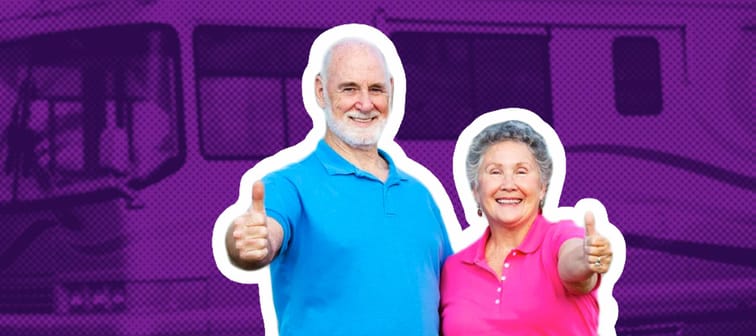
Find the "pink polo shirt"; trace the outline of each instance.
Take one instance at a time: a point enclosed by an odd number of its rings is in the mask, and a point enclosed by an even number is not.
[[[441,283],[441,321],[443,336],[472,335],[595,335],[597,331],[598,305],[596,298],[597,285],[589,294],[581,295],[569,294],[562,284],[558,274],[558,251],[563,242],[571,238],[584,236],[584,230],[570,221],[551,223],[539,214],[521,245],[511,251],[505,260],[501,278],[497,279],[495,272],[487,265],[485,258],[485,246],[490,234],[490,229],[475,243],[447,259],[442,270]]]

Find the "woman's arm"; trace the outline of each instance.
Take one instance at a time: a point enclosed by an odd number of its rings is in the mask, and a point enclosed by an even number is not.
[[[574,238],[566,240],[560,247],[558,258],[558,269],[560,278],[564,286],[570,293],[579,294],[584,294],[588,293],[595,287],[598,280],[598,274],[605,273],[608,269],[611,262],[612,252],[609,240],[595,232],[595,221],[593,216],[590,212],[585,215],[585,222],[586,234],[584,238]]]
[[[598,280],[597,275],[591,268],[589,262],[585,260],[583,249],[583,245],[584,239],[578,238],[573,238],[564,242],[561,246],[559,252],[558,267],[560,279],[568,292],[576,294],[585,294],[591,291],[595,286]]]

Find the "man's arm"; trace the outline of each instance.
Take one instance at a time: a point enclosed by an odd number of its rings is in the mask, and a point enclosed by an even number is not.
[[[255,270],[270,264],[280,250],[283,239],[283,230],[281,224],[274,219],[266,215],[264,204],[264,187],[262,181],[256,181],[252,189],[252,205],[248,211],[234,220],[226,233],[226,249],[232,263],[238,267],[247,270]]]
[[[560,278],[564,286],[570,293],[579,294],[584,294],[588,293],[595,287],[598,280],[598,274],[604,273],[608,270],[611,259],[612,251],[608,240],[604,237],[597,234],[595,230],[595,220],[592,213],[588,212],[585,217],[585,229],[586,234],[584,238],[574,238],[566,240],[560,247],[558,261],[558,269]]]

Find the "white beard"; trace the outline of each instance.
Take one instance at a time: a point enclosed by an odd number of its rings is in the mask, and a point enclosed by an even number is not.
[[[334,135],[347,144],[353,147],[359,148],[376,146],[386,124],[386,119],[382,118],[368,128],[363,128],[351,127],[345,119],[350,117],[363,119],[377,117],[380,115],[376,110],[369,113],[363,113],[356,111],[350,111],[344,114],[342,118],[336,119],[333,115],[330,103],[326,102],[325,110],[327,127]]]

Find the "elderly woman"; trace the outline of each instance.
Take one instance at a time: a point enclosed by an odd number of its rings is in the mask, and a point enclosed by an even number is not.
[[[482,237],[470,246],[447,259],[442,271],[441,284],[441,315],[443,336],[470,335],[589,335],[597,333],[598,306],[596,296],[601,274],[607,271],[612,258],[612,252],[607,239],[595,233],[592,213],[587,214],[585,230],[570,221],[551,223],[540,215],[552,171],[552,161],[543,138],[527,124],[519,121],[508,121],[487,127],[474,138],[467,156],[466,165],[467,176],[478,207],[478,216],[485,216],[489,225]]]

